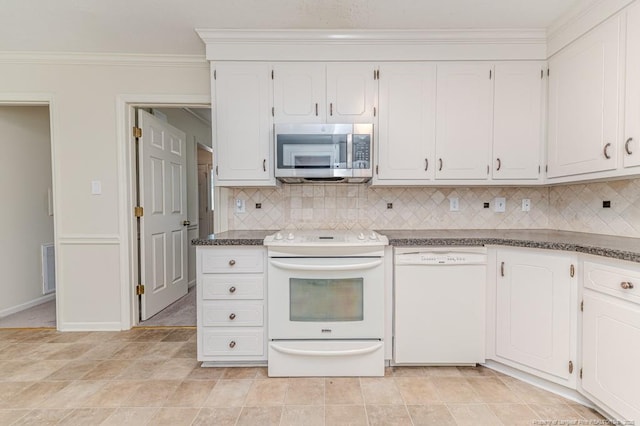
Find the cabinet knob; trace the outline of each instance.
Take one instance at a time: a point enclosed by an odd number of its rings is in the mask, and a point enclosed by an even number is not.
[[[634,287],[633,283],[629,282],[621,282],[620,287],[621,285],[621,288],[626,290],[627,289],[633,289]]]
[[[630,148],[630,144],[633,140],[633,138],[628,138],[625,143],[624,150],[625,148],[625,152],[629,155],[632,155],[632,152]]]
[[[611,143],[606,143],[603,149],[604,158],[605,157],[606,159],[610,159],[611,157],[608,152],[608,149],[611,145]]]
[[[230,321],[231,320],[234,320],[236,317],[235,313],[231,313],[229,316]]]
[[[231,348],[234,348],[236,346],[236,342],[235,341],[231,341],[229,344],[230,349]]]
[[[232,258],[229,262],[230,267],[231,266],[234,266],[236,263],[237,262],[233,259]]]
[[[229,292],[231,293],[235,293],[236,289],[233,285],[232,287],[229,288]]]

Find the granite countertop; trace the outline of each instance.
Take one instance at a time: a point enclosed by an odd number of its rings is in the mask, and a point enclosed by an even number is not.
[[[381,234],[386,235],[389,240],[389,244],[395,246],[472,246],[495,245],[549,249],[577,252],[636,262],[640,262],[640,238],[619,237],[597,234],[561,231],[547,230],[511,230],[477,229],[461,230],[376,230]],[[276,232],[276,230],[258,230],[254,231],[229,231],[211,235],[207,238],[192,240],[192,244],[197,246],[210,245],[262,245],[265,237]]]

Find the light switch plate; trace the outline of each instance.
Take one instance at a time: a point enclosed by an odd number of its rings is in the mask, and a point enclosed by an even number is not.
[[[235,202],[235,212],[238,213],[245,213],[246,211],[246,207],[245,200],[241,199],[236,199]]]
[[[496,197],[494,200],[494,212],[505,212],[506,208],[506,199],[503,197]]]
[[[94,195],[100,195],[102,191],[101,190],[101,181],[97,180],[93,180],[92,182],[91,180],[91,194]]]

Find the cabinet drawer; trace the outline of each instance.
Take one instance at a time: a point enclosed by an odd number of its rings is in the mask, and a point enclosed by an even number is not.
[[[245,275],[232,275],[204,275],[200,284],[202,287],[202,296],[203,300],[218,299],[264,299],[264,275],[249,276]]]
[[[264,254],[263,250],[235,248],[225,249],[216,249],[210,250],[203,250],[201,254],[201,273],[258,273],[263,272],[264,268]]]
[[[584,261],[584,287],[597,291],[625,299],[633,302],[640,303],[640,270],[634,270],[603,264]]]
[[[202,335],[202,353],[206,356],[227,356],[231,357],[238,356],[260,356],[264,354],[264,334],[263,330],[208,330],[204,329]]]
[[[214,301],[210,302],[206,302],[202,304],[202,326],[229,326],[233,327],[240,326],[262,326],[264,322],[264,306],[262,301],[235,301],[231,302],[225,301]]]

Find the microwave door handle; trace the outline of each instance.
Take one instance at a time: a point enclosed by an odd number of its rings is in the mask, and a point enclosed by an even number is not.
[[[346,168],[349,169],[349,170],[353,168],[352,165],[353,160],[352,155],[353,138],[353,134],[349,133],[351,134],[347,134],[347,145],[346,150],[347,148],[347,163]]]
[[[274,260],[270,260],[270,264],[281,269],[287,270],[308,271],[339,271],[362,270],[373,268],[382,264],[382,259],[378,259],[371,262],[340,265],[320,265],[298,264],[293,264]]]

